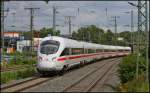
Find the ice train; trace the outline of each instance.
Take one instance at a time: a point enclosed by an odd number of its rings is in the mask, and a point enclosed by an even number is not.
[[[110,57],[120,56],[127,55],[131,52],[131,48],[129,47],[115,46],[107,45],[103,45],[99,44],[91,43],[80,41],[75,40],[61,37],[55,36],[49,36],[42,39],[38,47],[38,56],[37,69],[39,73],[44,74],[48,72],[52,72],[56,71],[58,72],[62,72],[71,67],[75,65],[82,65],[92,61],[93,60]]]

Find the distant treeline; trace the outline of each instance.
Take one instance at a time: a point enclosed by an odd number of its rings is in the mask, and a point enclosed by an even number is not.
[[[71,38],[78,40],[89,42],[102,44],[111,45],[115,45],[116,42],[116,45],[126,46],[130,46],[131,44],[131,38],[133,38],[134,44],[136,44],[137,40],[137,31],[131,33],[130,31],[126,31],[120,32],[118,30],[118,33],[116,35],[117,38],[115,38],[115,33],[109,29],[105,31],[104,30],[104,29],[97,27],[94,25],[89,25],[91,26],[83,27],[80,28],[76,31],[72,31],[72,36]],[[56,36],[60,36],[60,32],[63,33],[59,30],[55,30],[52,28],[44,28],[46,27],[43,28],[38,31],[33,31],[34,33],[34,37],[37,37],[42,38],[48,36],[48,34],[54,35]],[[142,45],[145,45],[145,42],[142,42],[146,40],[146,36],[144,32],[140,32],[140,41]],[[26,36],[30,36],[31,38],[31,31],[27,31],[29,32],[24,32],[23,35]],[[122,40],[118,40],[118,38],[122,38]],[[132,37],[131,36],[132,33]]]

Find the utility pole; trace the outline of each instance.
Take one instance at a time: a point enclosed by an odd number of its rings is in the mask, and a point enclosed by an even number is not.
[[[118,38],[117,33],[117,18],[119,18],[119,16],[112,16],[114,17],[111,17],[115,19],[111,21],[114,21],[115,33],[115,45],[117,45],[117,36]]]
[[[134,50],[134,42],[133,33],[134,29],[133,16],[133,10],[129,11],[131,12],[126,12],[124,13],[130,14],[131,17],[129,18],[131,18],[130,25],[126,25],[124,26],[130,27],[130,43],[129,43],[131,46],[131,51],[133,54]]]
[[[92,43],[90,31],[88,31],[89,41],[91,43]]]
[[[11,39],[12,48],[14,48],[14,44],[13,44],[15,40],[14,35],[14,31],[13,33],[13,39]],[[15,14],[17,13],[13,12],[12,14],[13,18],[13,23],[15,24]],[[12,25],[13,29],[15,26],[15,25]],[[14,28],[14,30],[15,30],[15,29]]]
[[[4,13],[5,12],[7,12],[8,15],[9,10],[9,7],[6,11],[4,8],[4,0],[3,0],[0,2],[1,4],[1,40],[2,38],[1,43],[1,51],[0,49],[1,53],[1,59],[0,60],[3,61],[3,57],[4,49],[4,31],[5,25],[4,24],[5,18],[7,15],[5,16]]]
[[[57,7],[55,6],[53,6],[53,31],[55,31],[56,31],[56,25],[57,27],[56,22],[56,14],[60,12],[57,11]],[[52,35],[54,35],[54,33],[52,31]]]
[[[116,20],[116,16],[114,17],[115,19],[115,45],[117,45],[117,25]]]
[[[109,9],[105,8],[106,16],[106,28],[109,28],[108,23],[108,10]]]
[[[138,5],[136,5],[130,2],[128,2],[129,4],[138,8],[138,33],[137,46],[138,44],[137,49],[137,55],[136,70],[136,79],[138,79],[138,74],[139,68],[138,70],[139,65],[138,67],[139,63],[140,49],[140,40],[141,36],[140,38],[140,32],[145,31],[146,38],[145,42],[146,46],[145,49],[146,47],[146,54],[145,52],[146,56],[146,82],[149,82],[149,57],[148,59],[149,55],[149,43],[148,45],[149,41],[149,36],[148,32],[149,34],[148,25],[148,11],[147,0],[143,1],[139,0],[141,1],[138,1]]]
[[[148,13],[147,9],[148,9],[147,5],[147,1],[138,1],[138,33],[139,33],[143,31],[145,32],[146,38],[145,42],[146,48],[145,46],[146,51],[145,55],[146,53],[146,82],[149,82],[149,57],[148,59],[149,52],[148,54],[149,50],[148,52],[149,44],[148,46],[149,41],[148,30]],[[138,40],[138,53],[140,53],[140,37]],[[139,62],[139,54],[137,57],[137,61]],[[138,71],[137,69],[137,73],[138,75]]]
[[[131,10],[131,42],[132,52],[133,54],[134,48],[134,41],[133,38],[134,40],[133,35],[133,30],[134,26],[133,21],[133,10]]]
[[[1,37],[2,39],[1,44],[2,44],[1,51],[1,56],[2,54],[1,58],[2,56],[1,61],[3,61],[3,54],[4,50],[3,52],[4,48],[4,1],[2,1],[1,4],[1,10],[2,8],[1,15],[2,13],[1,17],[2,15],[1,22]]]
[[[72,37],[71,26],[72,25],[71,22],[71,18],[74,18],[74,16],[65,16],[65,18],[69,21],[67,22],[69,26],[68,25],[69,29],[69,36]]]
[[[146,81],[149,82],[149,36],[148,23],[149,25],[148,20],[148,10],[147,1],[145,1],[145,17],[146,15],[145,20],[146,20],[145,23],[145,28],[146,38],[146,42],[145,40],[146,44]]]
[[[31,37],[31,54],[33,51],[33,23],[34,15],[33,17],[34,10],[39,9],[41,8],[24,8],[30,10],[30,25]]]
[[[56,22],[56,8],[57,7],[53,6],[53,29],[55,32]],[[52,34],[53,36],[53,33]]]
[[[72,38],[71,27],[72,23],[71,25],[71,18],[75,17],[73,16],[65,16],[66,20],[69,20],[66,22],[69,26],[69,38]],[[70,50],[69,48],[69,53],[72,54],[71,48]]]

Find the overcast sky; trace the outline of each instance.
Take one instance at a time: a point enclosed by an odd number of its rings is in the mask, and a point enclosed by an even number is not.
[[[59,29],[61,32],[61,34],[68,34],[68,24],[65,24],[65,20],[66,22],[65,16],[73,16],[75,17],[71,19],[72,21],[73,26],[72,27],[72,31],[76,31],[79,27],[89,25],[95,25],[106,30],[107,29],[112,29],[110,30],[114,31],[114,21],[110,21],[113,20],[112,16],[119,16],[119,18],[117,18],[117,31],[119,32],[129,30],[131,29],[128,27],[123,26],[126,25],[130,25],[130,14],[123,13],[126,12],[130,12],[132,9],[134,12],[134,24],[135,28],[134,28],[136,31],[137,21],[137,8],[133,6],[129,5],[127,1],[51,1],[47,3],[43,1],[8,1],[10,2],[5,2],[5,9],[9,8],[9,12],[4,14],[8,16],[5,19],[5,29],[8,30],[16,30],[29,31],[30,19],[30,14],[29,10],[25,10],[24,8],[33,7],[37,7],[41,9],[39,9],[34,11],[34,29],[38,30],[44,27],[52,27],[53,17],[53,6],[56,6],[57,8],[58,13],[56,15],[56,24],[61,26],[57,26],[56,29]],[[130,1],[133,3],[137,4],[137,2],[135,1]],[[11,27],[13,25],[16,27]],[[13,14],[13,13],[15,13],[14,17]],[[79,12],[78,10],[79,7]],[[107,12],[106,10],[107,7]]]

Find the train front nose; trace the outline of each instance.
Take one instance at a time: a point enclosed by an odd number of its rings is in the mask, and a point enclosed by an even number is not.
[[[53,67],[55,67],[53,63],[51,62],[41,61],[43,62],[38,62],[37,67],[39,70],[49,71],[50,70],[55,70],[55,68]]]
[[[56,64],[58,63],[54,60],[58,57],[58,54],[57,54],[60,44],[60,42],[54,40],[50,40],[53,38],[49,39],[45,38],[45,40],[43,39],[40,44],[38,52],[38,59],[37,68],[40,70],[46,71],[55,70],[57,66]]]
[[[37,64],[37,68],[40,70],[45,70],[46,71],[51,70],[55,70],[55,61],[54,63],[50,57],[48,58],[44,57],[46,58],[41,57],[40,56]]]

